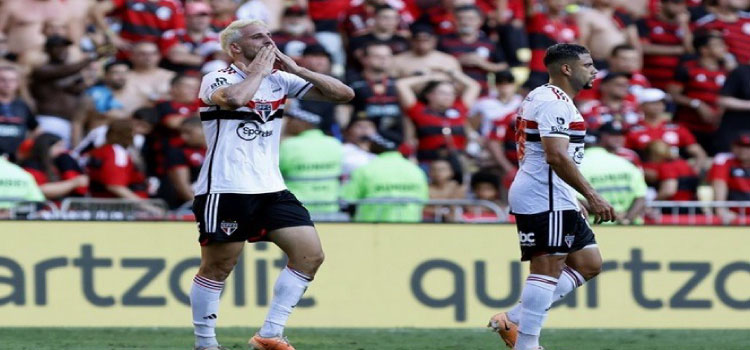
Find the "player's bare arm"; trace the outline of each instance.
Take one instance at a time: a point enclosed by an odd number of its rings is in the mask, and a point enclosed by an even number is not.
[[[290,73],[298,76],[312,83],[314,87],[309,90],[302,98],[309,100],[325,101],[339,103],[345,103],[354,98],[354,91],[349,87],[341,82],[337,79],[326,75],[314,72],[302,67],[298,66],[294,60],[281,52],[278,48],[274,47],[274,54],[281,64],[283,70]]]
[[[211,95],[211,100],[224,109],[228,109],[233,110],[246,105],[252,98],[255,94],[263,79],[272,73],[275,57],[272,46],[268,45],[260,49],[258,53],[250,64],[246,65],[237,59],[234,64],[246,74],[247,78],[241,82],[218,90]]]
[[[595,215],[595,223],[611,221],[615,220],[615,215],[613,207],[597,193],[588,182],[584,178],[567,152],[569,141],[567,138],[554,137],[542,137],[541,142],[545,153],[546,161],[557,175],[564,181],[585,197],[589,205],[590,212]]]

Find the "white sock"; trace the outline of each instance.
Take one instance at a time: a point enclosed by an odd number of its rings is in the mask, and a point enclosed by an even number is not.
[[[302,273],[287,266],[281,272],[274,286],[274,294],[268,314],[264,323],[259,333],[263,337],[277,337],[283,334],[284,327],[293,309],[297,304],[306,290],[312,278]]]
[[[553,294],[553,303],[565,297],[569,293],[578,287],[584,284],[585,280],[581,274],[575,270],[567,266],[565,266],[559,280],[556,288]],[[520,320],[522,307],[522,303],[520,301],[506,313],[511,322],[518,324]]]
[[[216,338],[215,330],[218,314],[220,295],[225,282],[218,282],[196,275],[194,278],[190,295],[190,299],[192,310],[195,339],[195,345],[205,347],[218,345]]]
[[[539,337],[541,330],[547,311],[551,305],[554,292],[557,286],[558,279],[549,276],[537,274],[531,274],[527,278],[521,297],[522,309],[519,325],[518,337],[514,349],[519,350],[525,350],[536,349],[539,345]]]

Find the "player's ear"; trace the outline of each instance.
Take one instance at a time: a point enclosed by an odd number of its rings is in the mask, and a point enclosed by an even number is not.
[[[230,52],[232,57],[237,57],[235,56],[241,53],[241,49],[237,43],[235,42],[229,45]]]
[[[561,73],[566,76],[572,76],[572,68],[570,64],[564,63],[562,65],[561,63],[560,69]]]

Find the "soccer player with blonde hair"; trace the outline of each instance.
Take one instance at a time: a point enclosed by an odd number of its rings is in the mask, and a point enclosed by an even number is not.
[[[233,64],[226,68],[209,73],[203,77],[199,95],[201,101],[200,116],[208,146],[207,156],[195,186],[194,214],[199,225],[199,242],[201,246],[201,265],[193,281],[190,297],[195,331],[195,350],[222,350],[214,334],[219,312],[219,299],[225,280],[232,270],[244,248],[245,242],[271,241],[288,255],[288,265],[283,269],[274,286],[274,294],[268,314],[262,327],[249,341],[250,348],[258,350],[295,350],[282,334],[288,318],[312,280],[324,257],[320,241],[308,212],[286,187],[279,170],[279,148],[284,104],[287,98],[308,99],[343,103],[353,98],[353,90],[335,79],[300,67],[276,47],[265,24],[256,20],[240,20],[232,23],[220,33],[222,49],[233,58]],[[281,70],[273,69],[278,61]]]

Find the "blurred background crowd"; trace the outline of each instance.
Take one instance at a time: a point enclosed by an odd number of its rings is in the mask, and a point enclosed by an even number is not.
[[[643,223],[647,202],[658,201],[750,201],[750,21],[750,0],[282,0],[0,0],[0,154],[0,200],[62,201],[66,198],[162,199],[171,210],[189,205],[194,193],[191,187],[206,156],[206,145],[198,112],[198,92],[202,74],[226,67],[231,59],[221,51],[217,34],[235,19],[260,19],[267,23],[278,48],[308,69],[340,78],[353,88],[357,96],[347,105],[289,99],[285,113],[286,126],[279,163],[289,188],[315,213],[340,213],[354,210],[338,204],[338,200],[470,200],[458,218],[441,206],[360,204],[353,217],[362,221],[496,221],[499,214],[476,200],[506,208],[506,194],[517,168],[515,128],[516,111],[528,91],[548,82],[542,60],[546,48],[555,43],[581,43],[590,49],[599,73],[593,88],[574,98],[588,126],[587,152],[581,172],[615,205],[620,223]],[[708,209],[725,223],[734,222],[746,209]]]

